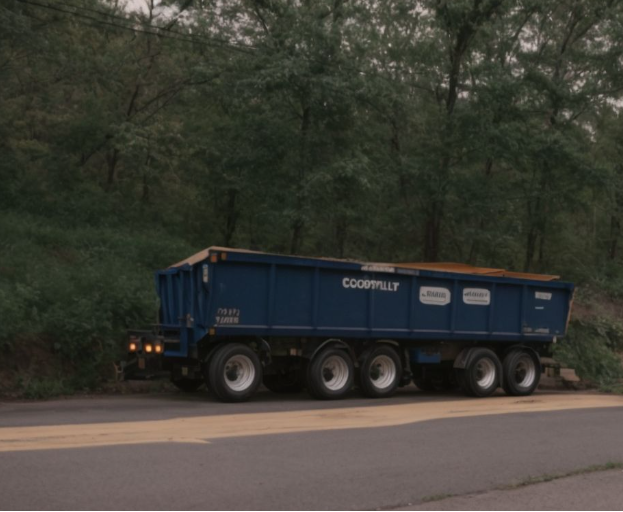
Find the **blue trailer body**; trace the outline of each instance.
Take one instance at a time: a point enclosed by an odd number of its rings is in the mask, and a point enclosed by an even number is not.
[[[352,261],[286,256],[222,248],[211,248],[156,275],[157,290],[161,303],[159,327],[165,338],[176,339],[176,344],[166,344],[164,356],[190,358],[198,342],[206,337],[290,337],[409,340],[417,341],[483,341],[501,343],[534,342],[551,342],[564,335],[567,327],[574,287],[572,283],[418,269],[389,264],[372,264]]]

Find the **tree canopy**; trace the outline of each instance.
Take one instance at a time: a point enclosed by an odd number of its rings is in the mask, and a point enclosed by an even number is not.
[[[0,312],[0,338],[8,346],[18,336],[43,337],[67,355],[79,344],[115,343],[123,329],[153,318],[155,303],[150,272],[212,244],[280,252],[384,261],[459,261],[479,265],[558,274],[583,282],[594,282],[615,295],[623,292],[620,242],[623,217],[623,119],[620,114],[623,79],[623,0],[146,0],[138,11],[117,0],[6,0],[0,7]]]

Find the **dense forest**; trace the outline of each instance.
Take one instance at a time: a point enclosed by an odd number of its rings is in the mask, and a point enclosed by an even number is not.
[[[137,0],[130,4],[117,0],[3,0],[0,5],[0,388],[22,390],[27,396],[97,386],[123,350],[124,329],[152,324],[157,308],[152,272],[212,244],[280,252],[382,261],[451,261],[560,275],[580,284],[580,315],[561,354],[591,377],[609,384],[623,375],[615,351],[623,347],[623,329],[618,323],[623,293],[623,115],[623,0]]]

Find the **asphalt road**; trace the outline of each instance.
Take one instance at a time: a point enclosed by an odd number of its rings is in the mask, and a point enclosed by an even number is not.
[[[522,492],[524,508],[570,508],[570,497],[590,510],[623,507],[623,487],[616,471],[573,477],[578,483],[549,492],[549,486],[562,486],[568,479],[513,490],[495,491],[541,475],[560,474],[610,462],[623,462],[623,397],[569,393],[541,393],[525,399],[498,396],[483,400],[465,398],[457,394],[436,396],[407,388],[393,399],[380,401],[353,398],[338,402],[315,402],[303,394],[284,398],[262,392],[253,402],[242,404],[219,404],[203,395],[159,394],[141,396],[84,398],[32,403],[0,403],[0,509],[248,509],[271,510],[296,509],[386,509],[413,508],[480,508],[513,509]],[[599,482],[600,495],[606,499],[592,501],[587,490],[601,474],[605,480]]]
[[[428,502],[415,507],[406,508],[400,510],[489,510],[494,511],[499,510],[501,502],[506,510],[620,510],[623,506],[623,469],[609,470],[579,475],[515,489],[497,490],[455,497]]]

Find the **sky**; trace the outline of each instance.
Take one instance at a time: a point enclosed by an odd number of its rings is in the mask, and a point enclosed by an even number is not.
[[[140,10],[147,11],[147,5],[149,2],[149,0],[123,0],[126,2],[128,10]],[[155,0],[155,4],[158,5],[160,2],[160,0]]]
[[[127,3],[127,8],[130,10],[144,10],[145,8],[145,0],[125,0]]]

